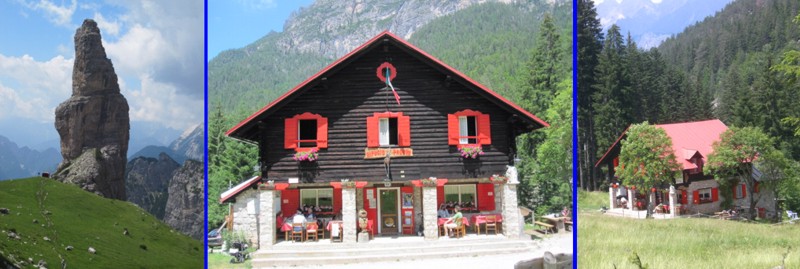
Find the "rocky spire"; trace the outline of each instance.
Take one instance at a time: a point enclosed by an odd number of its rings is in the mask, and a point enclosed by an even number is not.
[[[102,45],[100,31],[95,21],[88,19],[77,30],[74,38],[75,46],[75,56],[73,72],[73,87],[72,96],[57,107],[55,126],[61,138],[61,151],[63,158],[55,176],[58,180],[77,185],[86,190],[110,198],[126,200],[124,177],[129,137],[129,109],[126,99],[121,94],[114,68]]]

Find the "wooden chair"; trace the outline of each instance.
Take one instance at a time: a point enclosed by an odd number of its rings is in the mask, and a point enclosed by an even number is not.
[[[315,240],[316,241],[318,241],[319,240],[318,235],[318,229],[319,231],[318,225],[316,222],[312,222],[307,224],[306,229],[305,241],[309,241],[312,234]]]
[[[489,230],[493,230],[496,236],[498,233],[497,216],[495,215],[488,215],[490,216],[485,216],[485,231],[488,236]]]
[[[291,235],[292,241],[295,241],[295,238],[299,238],[300,241],[303,241],[303,224],[301,223],[293,223],[292,226]]]
[[[338,223],[335,223],[331,224],[331,234],[330,238],[332,242],[342,242],[343,240],[343,229],[342,224],[337,222]]]

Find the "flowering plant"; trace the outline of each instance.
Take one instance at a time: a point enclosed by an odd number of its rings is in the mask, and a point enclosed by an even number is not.
[[[355,181],[351,181],[348,179],[343,179],[342,178],[341,183],[342,188],[354,188],[356,187],[356,183]]]
[[[497,174],[495,174],[490,177],[490,181],[493,183],[498,184],[506,183],[508,180],[509,179],[505,176],[501,176]]]
[[[437,185],[437,178],[435,177],[430,177],[426,179],[421,179],[421,182],[423,186],[428,187],[436,187]]]
[[[274,190],[275,188],[274,180],[267,180],[269,181],[259,183],[259,185],[258,185],[260,190]]]
[[[307,161],[311,162],[315,161],[318,157],[318,150],[317,148],[313,148],[309,151],[298,152],[294,155],[293,160],[300,162],[303,161]]]
[[[480,155],[484,155],[484,153],[482,149],[482,146],[478,145],[465,145],[467,146],[463,146],[459,149],[463,158],[471,158],[475,159]]]

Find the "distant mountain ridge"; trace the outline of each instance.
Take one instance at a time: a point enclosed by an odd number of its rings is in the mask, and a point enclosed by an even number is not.
[[[61,161],[61,156],[57,150],[52,148],[42,151],[31,149],[27,147],[21,147],[4,136],[0,136],[0,180],[11,179],[35,176],[43,172],[53,173],[57,166]]]

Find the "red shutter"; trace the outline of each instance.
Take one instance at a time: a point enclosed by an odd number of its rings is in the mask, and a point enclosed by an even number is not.
[[[477,121],[478,135],[479,139],[478,144],[483,145],[491,145],[491,133],[490,118],[488,114],[479,114],[477,117]]]
[[[494,189],[494,185],[490,183],[481,183],[476,185],[478,209],[480,211],[491,211],[495,210]],[[490,197],[489,193],[493,193]]]
[[[733,186],[732,192],[733,190],[733,195],[732,195],[734,199],[738,199],[742,197],[738,197],[736,191],[738,187],[739,186]]]
[[[742,198],[746,198],[747,194],[746,193],[746,186],[745,184],[741,184],[742,194]]]
[[[367,147],[379,147],[379,122],[378,117],[372,116],[374,117],[368,117],[367,120]]]
[[[327,148],[328,146],[328,119],[324,117],[321,117],[317,118],[317,147],[320,148]]]
[[[459,143],[459,122],[458,117],[454,114],[448,114],[448,145],[458,145]]]
[[[403,147],[407,147],[411,146],[410,129],[410,116],[399,115],[397,119],[398,119],[398,146]]]
[[[286,118],[285,121],[285,133],[284,137],[285,141],[285,149],[293,149],[297,148],[298,128],[298,121],[294,118]]]
[[[443,186],[438,186],[437,189],[437,209],[438,211],[438,207],[442,205],[444,202],[444,190]]]
[[[717,200],[718,202],[718,188],[712,188],[711,191],[712,201],[716,202]]]
[[[699,191],[695,190],[694,192],[693,190],[693,203],[695,204],[699,204],[700,202],[699,195]]]
[[[282,199],[281,203],[281,207],[284,217],[289,217],[295,214],[296,210],[300,207],[299,194],[299,190],[295,189],[288,189],[282,191],[281,199]],[[285,204],[284,201],[288,201]]]
[[[377,189],[375,188],[365,188],[363,189],[364,195],[363,194],[364,200],[364,208],[367,212],[367,218],[370,220],[376,221],[377,213],[377,204],[375,208],[370,208],[369,205],[369,201],[368,201],[370,197],[367,194],[367,189],[372,190],[373,194],[372,198],[377,202],[376,196],[377,194]],[[374,227],[372,228],[376,229],[378,228]]]
[[[682,190],[681,193],[682,195],[681,200],[681,204],[685,205],[688,204],[688,198],[686,190]]]
[[[333,207],[334,212],[338,213],[341,212],[342,206],[342,189],[340,188],[335,188],[333,191]]]
[[[755,182],[754,185],[754,193],[759,193],[759,182]]]

